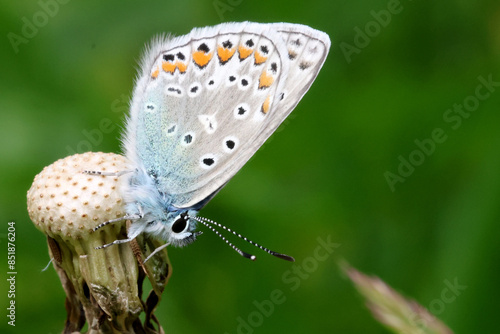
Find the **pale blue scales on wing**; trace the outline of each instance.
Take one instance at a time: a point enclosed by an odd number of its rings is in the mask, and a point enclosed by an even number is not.
[[[143,59],[134,92],[123,141],[126,155],[131,164],[131,172],[124,175],[127,179],[122,190],[127,202],[127,218],[134,220],[126,240],[130,240],[143,232],[175,245],[185,245],[196,238],[194,230],[196,221],[206,224],[216,224],[207,219],[196,217],[197,213],[242,167],[291,112],[314,81],[326,58],[331,42],[326,34],[303,25],[285,23],[265,24],[244,22],[222,24],[212,27],[198,28],[181,37],[157,38],[148,49]]]

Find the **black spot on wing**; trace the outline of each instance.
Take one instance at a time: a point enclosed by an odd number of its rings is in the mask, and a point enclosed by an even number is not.
[[[303,63],[302,61],[299,65],[299,68],[302,70],[304,70],[310,67],[312,64],[308,62],[303,61]]]
[[[208,44],[203,43],[199,45],[197,49],[198,51],[202,51],[202,52],[206,53],[210,52],[210,48],[206,45]]]
[[[183,53],[179,52],[175,55],[179,58],[177,59],[184,60],[185,60],[185,57]]]
[[[274,61],[271,65],[271,67],[270,67],[272,72],[275,74],[276,74],[277,70],[277,65]]]
[[[232,42],[229,40],[225,41],[222,44],[223,47],[227,49],[231,49],[233,46]]]
[[[210,166],[214,164],[215,162],[216,161],[212,158],[205,158],[202,160],[203,162],[206,166]]]
[[[172,87],[168,87],[167,89],[168,91],[177,93],[179,95],[183,94],[182,93],[180,89]]]
[[[166,61],[174,61],[175,57],[173,54],[167,54],[163,56],[163,59]]]

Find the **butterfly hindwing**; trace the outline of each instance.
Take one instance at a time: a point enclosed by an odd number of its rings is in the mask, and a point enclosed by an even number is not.
[[[156,42],[143,60],[142,73],[137,83],[125,140],[127,155],[132,162],[142,167],[155,179],[160,191],[171,196],[173,205],[180,208],[193,206],[207,198],[222,187],[236,173],[283,121],[311,85],[323,63],[329,48],[329,41],[326,35],[304,26],[287,24],[261,24],[244,22],[225,24],[213,27],[193,30],[189,35]]]

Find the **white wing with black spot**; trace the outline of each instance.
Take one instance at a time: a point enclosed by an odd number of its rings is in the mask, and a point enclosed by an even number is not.
[[[124,141],[127,158],[155,178],[160,191],[172,198],[173,205],[180,208],[191,207],[207,198],[226,184],[275,130],[292,110],[314,81],[327,55],[330,43],[327,35],[305,26],[284,23],[274,24],[261,24],[245,22],[222,24],[214,27],[194,29],[189,35],[157,41],[147,53],[143,61],[142,70],[135,89]]]

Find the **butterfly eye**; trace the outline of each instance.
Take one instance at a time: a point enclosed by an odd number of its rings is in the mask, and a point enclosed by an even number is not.
[[[171,230],[172,228],[172,232],[176,233],[180,233],[184,231],[188,225],[187,217],[183,215],[181,216],[179,216],[172,225]]]

